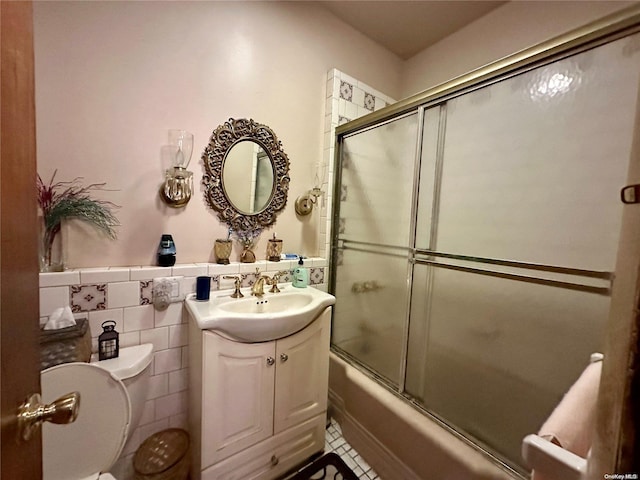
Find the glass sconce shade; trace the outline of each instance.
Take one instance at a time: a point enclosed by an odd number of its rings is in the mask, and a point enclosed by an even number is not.
[[[192,155],[194,135],[184,130],[171,129],[168,136],[169,141],[169,145],[173,145],[177,147],[175,158],[173,164],[174,167],[186,168],[190,161]]]
[[[193,187],[193,173],[185,169],[190,161],[193,149],[193,134],[183,130],[173,129],[168,132],[169,145],[162,147],[162,152],[163,162],[171,166],[165,170],[165,179],[163,185],[160,190],[161,197],[170,207],[179,208],[185,206],[191,198]]]

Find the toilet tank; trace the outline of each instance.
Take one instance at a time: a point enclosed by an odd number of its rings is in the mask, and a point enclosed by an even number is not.
[[[124,384],[127,390],[131,404],[131,421],[128,432],[133,432],[138,425],[143,412],[148,392],[151,362],[153,358],[153,344],[145,344],[122,348],[119,351],[119,357],[113,359],[98,361],[97,355],[92,355],[92,363],[107,370],[115,377],[121,380]]]

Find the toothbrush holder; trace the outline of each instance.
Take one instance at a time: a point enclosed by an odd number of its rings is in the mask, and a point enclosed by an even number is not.
[[[214,250],[218,265],[219,264],[223,264],[225,265],[230,263],[229,258],[231,254],[232,248],[232,240],[216,239],[215,241]]]
[[[269,239],[267,246],[267,258],[269,261],[280,262],[280,256],[282,252],[283,243],[281,239]]]

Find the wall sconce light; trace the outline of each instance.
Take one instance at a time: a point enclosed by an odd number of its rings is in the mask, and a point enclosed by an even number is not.
[[[169,130],[169,145],[162,146],[162,156],[169,161],[172,166],[165,171],[165,180],[160,190],[160,196],[169,207],[178,208],[185,206],[190,200],[193,189],[193,173],[186,169],[191,159],[194,135],[184,130]]]
[[[298,215],[303,216],[309,215],[312,211],[314,206],[317,202],[318,197],[322,196],[324,193],[320,188],[316,186],[305,194],[297,198],[295,204],[295,210]]]

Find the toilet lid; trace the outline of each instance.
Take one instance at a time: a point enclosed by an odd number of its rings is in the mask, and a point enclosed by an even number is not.
[[[124,384],[101,367],[85,363],[68,363],[49,368],[41,372],[41,386],[43,403],[48,404],[63,395],[75,391],[80,392],[80,403],[78,416],[75,422],[67,425],[43,423],[43,460],[44,480],[67,480],[97,477],[98,473],[108,471],[118,458],[124,445],[131,412],[130,402]]]

